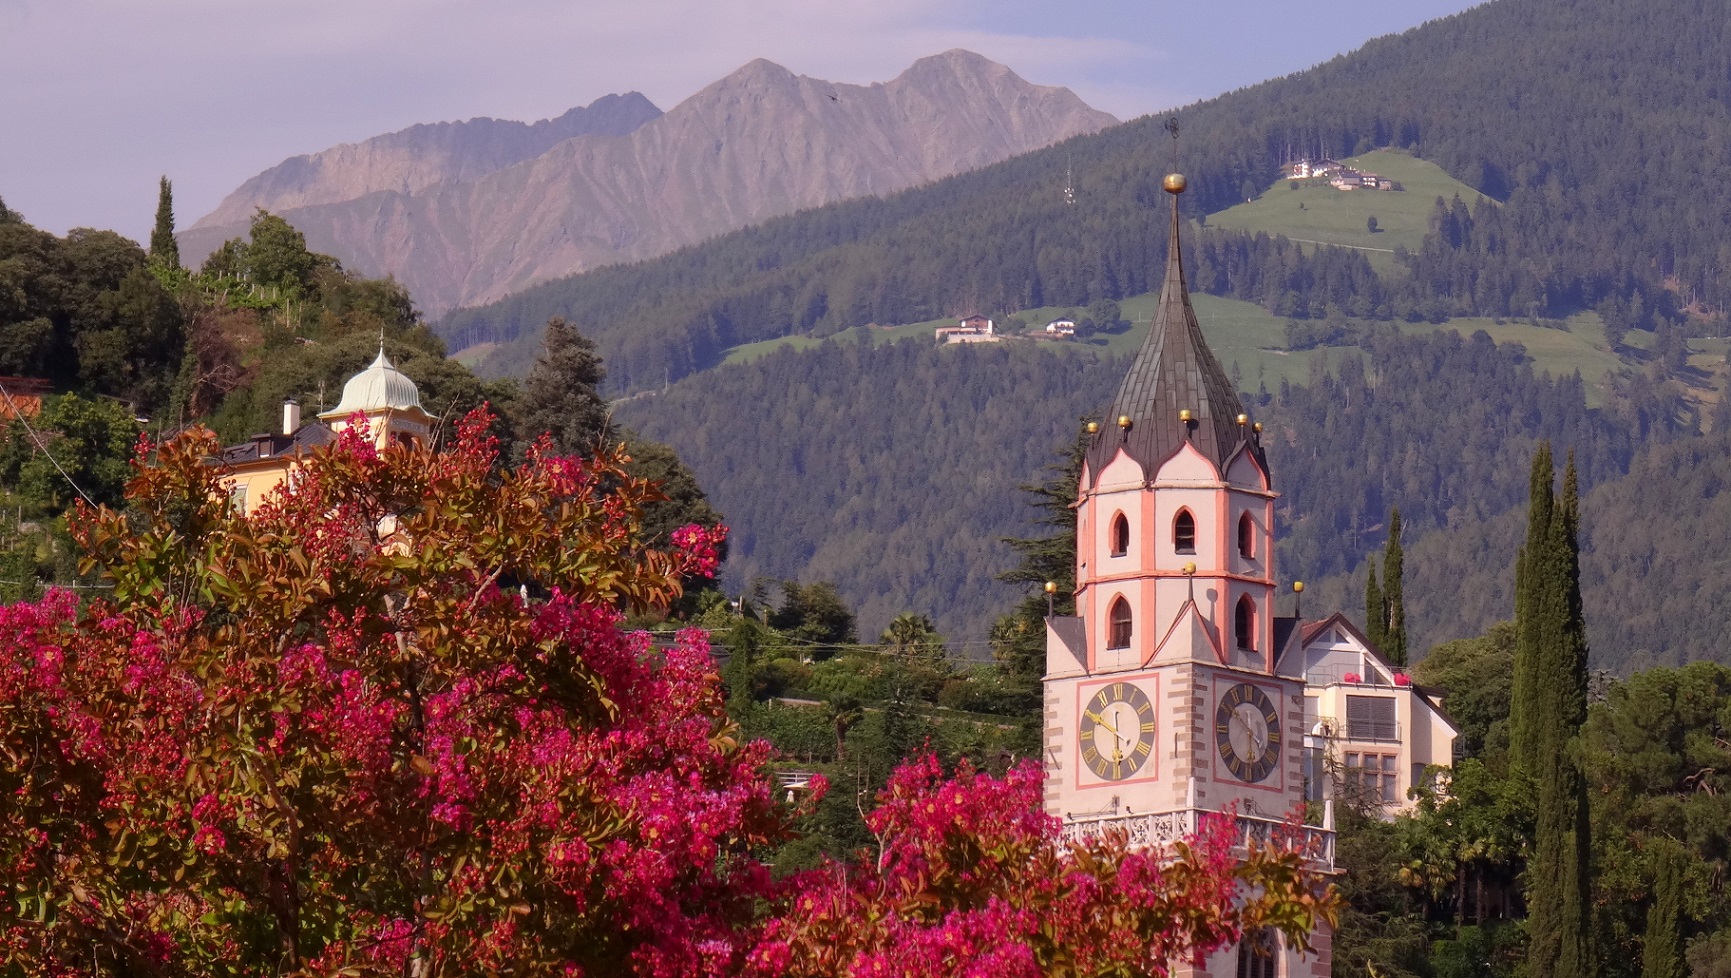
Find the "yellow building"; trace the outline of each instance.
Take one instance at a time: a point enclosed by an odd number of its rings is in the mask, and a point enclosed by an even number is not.
[[[1451,767],[1458,729],[1446,714],[1438,692],[1414,685],[1408,675],[1390,663],[1345,615],[1337,613],[1319,621],[1304,623],[1302,636],[1305,679],[1306,771],[1306,792],[1309,799],[1336,798],[1379,808],[1386,817],[1411,807],[1408,791],[1442,768]]]
[[[276,433],[254,435],[249,441],[223,449],[223,461],[232,469],[231,494],[244,513],[250,513],[285,482],[302,457],[313,449],[332,442],[360,418],[364,418],[375,444],[382,447],[390,443],[417,445],[430,441],[434,419],[421,406],[417,386],[388,360],[382,347],[372,364],[345,382],[342,398],[335,408],[321,413],[315,421],[303,424],[299,402],[292,399],[284,401],[280,427]]]

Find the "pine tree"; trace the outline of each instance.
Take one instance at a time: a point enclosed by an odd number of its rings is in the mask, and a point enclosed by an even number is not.
[[[175,222],[173,210],[172,185],[166,175],[160,178],[159,199],[154,226],[151,236],[149,253],[152,260],[163,267],[170,269],[181,268],[178,246],[175,236]]]
[[[1404,562],[1401,540],[1401,519],[1398,507],[1392,510],[1384,559],[1382,584],[1386,626],[1381,647],[1395,667],[1406,667],[1408,658],[1406,624],[1404,618],[1403,586]]]
[[[1366,637],[1372,646],[1381,649],[1387,640],[1387,606],[1384,593],[1378,582],[1375,560],[1367,560],[1367,579],[1365,597],[1365,629]]]
[[[529,442],[547,432],[560,452],[583,454],[591,453],[598,444],[612,440],[615,434],[606,402],[598,392],[607,372],[594,342],[560,317],[554,317],[546,325],[543,351],[529,371],[524,384],[519,425],[523,438]]]
[[[1590,830],[1585,783],[1568,750],[1586,715],[1586,641],[1579,585],[1578,482],[1572,453],[1568,461],[1561,500],[1554,498],[1552,459],[1548,443],[1541,443],[1533,463],[1528,539],[1517,562],[1515,691],[1511,707],[1511,759],[1517,775],[1530,779],[1538,794],[1533,853],[1526,875],[1528,915],[1528,975],[1532,978],[1591,978],[1598,973],[1591,949]]]
[[[1683,931],[1683,906],[1687,855],[1681,847],[1669,840],[1658,840],[1651,851],[1655,865],[1652,899],[1648,909],[1642,954],[1641,978],[1688,978]]]

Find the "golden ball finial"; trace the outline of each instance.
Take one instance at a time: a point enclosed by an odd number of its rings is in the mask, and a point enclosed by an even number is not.
[[[1187,179],[1182,173],[1170,173],[1163,179],[1163,189],[1167,192],[1173,194],[1181,194],[1187,189]]]
[[[1122,415],[1117,419],[1118,426],[1122,429],[1128,430],[1131,426],[1132,422],[1130,416],[1126,415]]]
[[[1093,421],[1089,421],[1086,426],[1086,430],[1090,435],[1099,433],[1099,424]]]
[[[1045,593],[1050,594],[1055,594],[1057,590],[1057,586],[1055,582],[1049,581],[1045,583],[1044,588]]]
[[[1186,562],[1182,568],[1182,572],[1187,576],[1193,576],[1197,570],[1197,566],[1195,562]]]
[[[1193,412],[1189,409],[1181,409],[1179,413],[1179,418],[1181,422],[1188,424],[1193,420]]]
[[[1241,413],[1237,415],[1236,420],[1237,424],[1242,427],[1248,424],[1249,420],[1248,414]]]
[[[1294,593],[1302,593],[1306,587],[1303,581],[1295,581],[1292,586]]]
[[[1261,422],[1256,422],[1252,427],[1254,432],[1258,434],[1262,433],[1263,429],[1263,426]]]

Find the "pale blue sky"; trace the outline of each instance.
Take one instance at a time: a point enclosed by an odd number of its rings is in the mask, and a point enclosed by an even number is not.
[[[1311,7],[1275,0],[1181,4],[1086,0],[372,0],[0,0],[0,198],[40,227],[61,233],[74,226],[111,227],[138,238],[148,233],[160,173],[174,179],[180,224],[188,226],[246,178],[288,157],[420,123],[486,115],[535,121],[612,92],[640,90],[665,109],[754,57],[765,57],[809,76],[856,83],[888,80],[920,56],[962,46],[1004,63],[1032,82],[1069,86],[1094,106],[1129,119],[1308,67],[1385,34],[1473,6],[1468,0],[1396,0],[1379,4]]]

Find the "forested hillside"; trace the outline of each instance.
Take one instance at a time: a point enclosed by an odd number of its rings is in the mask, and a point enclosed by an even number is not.
[[[861,618],[862,631],[875,634],[901,611],[931,614],[953,643],[984,639],[985,625],[1014,601],[1018,591],[994,579],[1015,560],[999,538],[1024,534],[1032,517],[1016,487],[1035,480],[1075,431],[1078,418],[1111,397],[1124,362],[1002,346],[935,348],[925,341],[879,347],[833,342],[809,352],[779,351],[749,364],[718,369],[653,396],[640,396],[617,407],[620,421],[676,448],[732,527],[726,586],[736,596],[758,576],[834,581]]]
[[[902,610],[930,614],[951,639],[978,640],[1015,592],[992,581],[1015,562],[999,538],[1025,535],[1032,514],[1014,488],[1040,479],[1085,414],[1103,411],[1128,364],[1120,358],[1077,357],[1028,345],[941,347],[912,340],[888,347],[836,341],[802,353],[788,350],[686,379],[659,395],[634,397],[617,408],[622,421],[678,449],[734,528],[727,586],[737,592],[757,576],[835,581],[871,631]],[[1519,348],[1448,332],[1408,337],[1390,328],[1363,339],[1369,357],[1348,356],[1334,369],[1246,400],[1270,429],[1269,458],[1281,499],[1281,577],[1313,580],[1355,569],[1365,554],[1380,550],[1389,507],[1400,506],[1410,541],[1438,528],[1487,526],[1526,498],[1528,461],[1539,438],[1576,451],[1585,486],[1621,477],[1641,444],[1682,435],[1675,403],[1655,387],[1619,388],[1609,409],[1588,409],[1582,379],[1537,374]],[[1463,631],[1435,629],[1423,608],[1414,612],[1414,644],[1478,633],[1481,622]],[[1443,578],[1430,591],[1436,604],[1472,603]],[[1315,595],[1356,613],[1357,598],[1338,586]],[[1430,552],[1420,545],[1408,561],[1416,580]],[[1503,599],[1487,604],[1488,622],[1509,614]]]
[[[1722,8],[1697,1],[1501,0],[1368,45],[1315,68],[1181,110],[1181,162],[1193,179],[1184,204],[1195,217],[1219,210],[1270,184],[1282,159],[1302,153],[1342,155],[1387,145],[1412,151],[1505,203],[1454,207],[1374,308],[1393,316],[1516,315],[1604,307],[1640,329],[1679,322],[1696,331],[1720,316],[1731,291],[1731,249],[1720,241],[1731,200],[1707,190],[1731,178],[1731,40]],[[1143,291],[1160,246],[1151,218],[1171,155],[1159,119],[1150,117],[889,199],[857,201],[782,219],[641,265],[609,269],[540,287],[495,305],[450,316],[440,329],[456,345],[519,342],[495,353],[488,370],[513,374],[525,368],[539,324],[556,312],[594,332],[623,387],[656,386],[712,364],[729,345],[772,336],[876,322],[918,321],[956,312],[1085,302]],[[1062,189],[1073,166],[1076,203],[1068,204]],[[1312,303],[1307,315],[1326,315],[1326,303]]]

